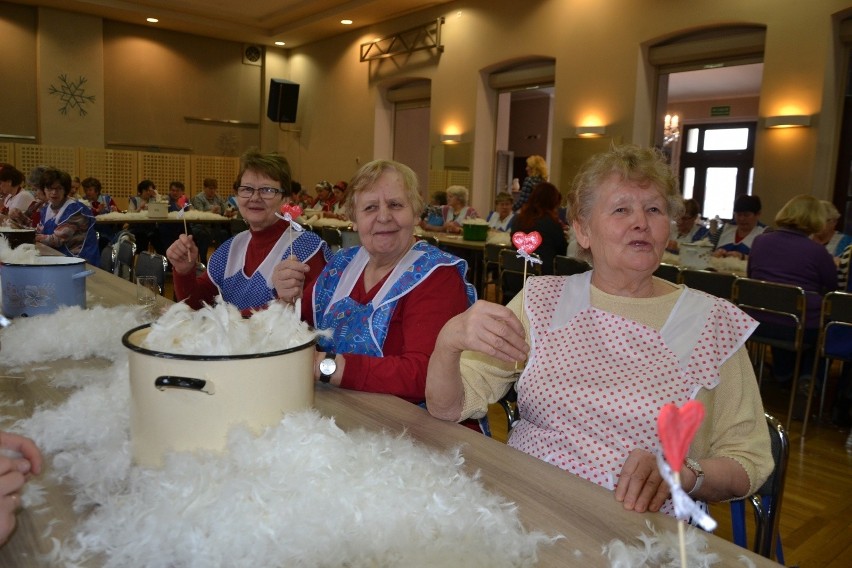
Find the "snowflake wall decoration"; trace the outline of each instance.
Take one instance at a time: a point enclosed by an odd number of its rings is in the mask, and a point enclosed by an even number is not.
[[[84,105],[95,102],[95,95],[85,95],[85,84],[87,81],[86,77],[80,76],[78,81],[69,81],[66,74],[59,75],[60,86],[58,88],[53,85],[49,87],[49,94],[59,96],[60,100],[63,104],[59,109],[60,114],[67,115],[69,109],[77,108],[80,117],[88,114]]]

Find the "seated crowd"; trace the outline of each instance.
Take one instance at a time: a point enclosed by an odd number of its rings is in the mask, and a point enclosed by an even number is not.
[[[414,237],[415,228],[460,233],[463,220],[477,217],[466,187],[454,186],[432,196],[432,208],[425,208],[415,173],[402,163],[378,159],[362,166],[348,183],[318,183],[316,200],[294,183],[285,157],[251,150],[243,155],[232,201],[220,198],[211,182],[192,201],[193,208],[238,216],[249,228],[232,236],[179,232],[164,251],[172,268],[175,298],[196,309],[221,297],[248,316],[275,301],[294,305],[303,320],[330,334],[319,337],[313,370],[315,380],[342,388],[392,394],[419,405],[439,419],[461,422],[485,417],[489,406],[515,389],[521,418],[508,438],[511,446],[608,489],[626,510],[672,512],[670,493],[658,470],[656,455],[662,450],[655,423],[662,405],[700,400],[707,412],[679,472],[684,489],[700,501],[724,501],[755,493],[772,471],[773,461],[760,392],[744,342],[760,326],[772,327],[772,320],[759,323],[728,302],[654,276],[665,251],[710,235],[693,200],[682,201],[674,175],[659,151],[626,145],[595,156],[583,166],[569,192],[567,215],[580,254],[594,265],[592,270],[579,275],[531,277],[506,306],[479,299],[467,278],[468,262]],[[812,196],[796,196],[776,215],[774,231],[759,224],[762,203],[756,196],[739,196],[734,205],[735,223],[719,231],[717,254],[747,259],[749,276],[800,285],[818,294],[838,288],[833,255],[844,241],[827,228],[830,210]],[[89,206],[70,199],[71,177],[62,171],[46,169],[38,180],[46,195],[38,217],[38,240],[68,255],[97,260],[93,217],[116,207],[92,177],[81,181]],[[545,162],[532,155],[518,201],[500,193],[487,223],[495,230],[538,232],[544,237],[537,253],[552,270],[554,256],[566,254],[568,244],[560,217],[561,193],[547,178]],[[361,244],[334,253],[316,233],[299,229],[280,214],[283,204],[308,206],[352,222]],[[32,203],[20,195],[23,176],[4,165],[0,175],[9,220],[25,225]],[[0,458],[0,480],[10,469],[38,473],[41,457],[25,441],[0,433],[0,445],[21,447],[28,465]],[[154,183],[141,182],[129,208],[140,211],[156,196]],[[169,188],[169,210],[186,207],[185,187],[176,181]],[[207,260],[206,249],[214,242],[219,245]],[[0,539],[6,520],[0,511]]]

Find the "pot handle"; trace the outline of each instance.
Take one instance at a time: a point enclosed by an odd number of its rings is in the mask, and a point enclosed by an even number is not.
[[[73,279],[78,279],[87,277],[92,275],[96,272],[93,270],[86,270],[75,274],[70,278]]]
[[[186,377],[168,376],[160,376],[155,379],[154,384],[155,388],[162,391],[168,388],[174,388],[192,390],[205,393],[212,396],[215,392],[214,386],[212,382],[205,380]]]

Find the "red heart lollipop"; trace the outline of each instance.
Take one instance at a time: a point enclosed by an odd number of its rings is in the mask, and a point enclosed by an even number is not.
[[[298,205],[290,204],[285,204],[281,206],[280,211],[283,214],[287,214],[289,213],[292,219],[296,219],[301,216],[303,212],[302,208]]]
[[[542,238],[540,232],[534,231],[528,234],[519,231],[512,234],[512,241],[516,248],[530,254],[535,251],[542,242]]]
[[[705,411],[702,403],[696,400],[690,400],[680,408],[673,404],[667,404],[661,408],[657,421],[659,435],[662,445],[665,459],[674,472],[679,472],[690,444],[703,419]]]
[[[186,196],[182,196],[177,199],[177,204],[182,210],[185,206],[186,208],[187,200]]]

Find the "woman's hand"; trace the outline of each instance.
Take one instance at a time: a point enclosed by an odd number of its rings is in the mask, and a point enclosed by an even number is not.
[[[513,312],[506,307],[496,303],[480,300],[463,313],[450,319],[439,334],[435,351],[439,349],[460,353],[465,350],[481,352],[507,362],[512,362],[525,360],[529,351],[523,326]]]
[[[615,492],[615,500],[622,503],[625,509],[640,512],[650,511],[655,512],[661,508],[670,493],[669,487],[664,481],[657,466],[656,457],[648,451],[637,448],[631,451],[623,466]]]
[[[175,240],[165,253],[172,266],[174,272],[184,275],[195,271],[198,255],[198,249],[193,239],[192,235],[180,234],[177,240]]]
[[[28,438],[14,434],[4,432],[0,432],[0,446],[6,450],[0,457],[0,545],[4,544],[15,527],[16,521],[15,515],[20,506],[20,491],[30,475],[37,475],[41,473],[42,463],[42,456],[34,442]]]
[[[294,303],[297,299],[302,298],[306,274],[310,271],[310,267],[306,264],[299,261],[295,256],[291,256],[275,266],[272,277],[272,282],[278,298],[289,303]]]

